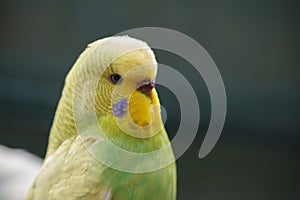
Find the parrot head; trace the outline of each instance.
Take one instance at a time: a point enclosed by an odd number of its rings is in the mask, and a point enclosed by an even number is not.
[[[96,97],[96,109],[99,114],[111,114],[117,118],[122,119],[127,113],[138,126],[147,126],[150,122],[150,106],[158,103],[158,101],[155,89],[155,81],[157,66],[153,53],[150,49],[141,49],[139,50],[135,50],[126,54],[121,56],[111,63],[101,76],[97,86]]]
[[[142,137],[149,137],[160,130],[149,132],[149,127],[161,127],[160,106],[159,101],[155,87],[155,82],[157,71],[157,63],[153,52],[149,46],[144,42],[127,36],[115,36],[96,41],[89,45],[88,47],[80,57],[79,60],[84,60],[85,66],[82,67],[82,72],[87,74],[84,79],[97,79],[97,85],[94,92],[95,102],[95,110],[98,117],[112,116],[123,129],[130,128],[126,132],[139,134],[133,136]],[[132,131],[132,129],[140,129],[140,131]],[[91,61],[90,57],[94,58]]]
[[[157,93],[155,89],[155,83],[157,71],[157,63],[153,52],[149,46],[144,42],[140,40],[126,36],[114,36],[101,39],[89,44],[76,61],[67,76],[61,98],[58,105],[49,138],[49,143],[46,158],[50,155],[67,139],[83,133],[94,134],[94,132],[86,131],[91,127],[101,127],[100,133],[104,133],[107,139],[111,140],[117,145],[123,148],[143,152],[154,149],[153,144],[157,143],[156,148],[158,149],[161,145],[161,137],[165,138],[166,136],[160,114],[160,105]],[[148,140],[146,147],[142,145]],[[146,139],[141,143],[140,139]],[[140,145],[141,149],[135,148]]]

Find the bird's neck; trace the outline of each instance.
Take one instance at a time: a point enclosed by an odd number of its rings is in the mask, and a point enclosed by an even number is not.
[[[139,134],[144,134],[140,128],[131,130],[136,132],[133,134],[127,131],[131,128],[123,127],[116,123],[115,118],[111,115],[108,115],[99,117],[99,124],[106,138],[110,140],[114,144],[118,147],[128,151],[139,153],[144,153],[154,151],[159,149],[168,144],[169,144],[169,139],[164,127],[157,129],[153,131],[159,130],[152,136],[148,137],[138,137]],[[147,127],[148,130],[154,127]]]
[[[73,70],[67,75],[65,86],[62,92],[62,95],[59,101],[55,114],[52,126],[50,131],[47,150],[46,154],[46,158],[56,151],[57,149],[64,141],[77,135],[77,134],[74,117],[73,116],[72,99],[72,95],[75,82],[76,82],[75,78],[75,74],[76,72],[77,71]]]

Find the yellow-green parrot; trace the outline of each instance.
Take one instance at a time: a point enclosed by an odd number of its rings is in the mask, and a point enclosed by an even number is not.
[[[49,137],[49,141],[46,156],[42,167],[27,195],[27,199],[43,200],[48,199],[92,199],[135,200],[154,199],[171,200],[176,199],[176,168],[174,155],[161,118],[159,98],[155,89],[155,82],[157,71],[157,63],[153,51],[145,42],[128,36],[114,36],[98,40],[88,45],[86,49],[79,57],[66,77],[65,84],[55,115]]]

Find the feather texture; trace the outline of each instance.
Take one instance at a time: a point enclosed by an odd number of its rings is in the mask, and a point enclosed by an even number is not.
[[[136,153],[148,153],[159,149],[170,144],[165,128],[160,129],[155,135],[146,138],[133,136],[142,135],[142,126],[149,125],[148,130],[154,130],[161,121],[158,96],[154,88],[149,96],[136,91],[137,84],[146,79],[155,80],[157,64],[153,53],[145,42],[126,36],[117,36],[103,39],[90,44],[80,56],[67,76],[61,98],[58,104],[50,134],[48,147],[44,164],[28,194],[27,199],[139,199],[176,199],[176,168],[175,163],[154,171],[142,173],[133,173],[120,171],[104,164],[97,158],[103,154],[107,157],[112,155],[104,149],[92,152],[88,150],[105,141],[109,141],[124,150]],[[75,109],[77,105],[85,111],[96,112],[97,123],[102,127],[98,134],[94,135],[89,131],[93,124],[85,124],[86,135],[79,135],[78,122],[75,118],[79,111]],[[113,105],[124,98],[127,98],[129,108],[125,110],[127,114],[124,118],[124,126],[134,134],[127,134],[119,126],[115,120],[113,113]],[[111,83],[109,77],[113,73],[119,73],[123,78],[122,84],[116,85]],[[174,158],[173,152],[168,152],[152,162],[162,162],[166,159]],[[141,163],[125,158],[121,164],[139,166]],[[140,128],[132,127],[129,122],[131,118]],[[153,109],[150,109],[151,105],[159,105]],[[87,116],[92,113],[87,112]]]

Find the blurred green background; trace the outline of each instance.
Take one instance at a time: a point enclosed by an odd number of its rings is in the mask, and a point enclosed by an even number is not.
[[[228,109],[226,123],[220,139],[211,153],[203,159],[198,159],[198,152],[209,124],[210,110],[210,101],[206,87],[200,76],[196,75],[188,63],[177,56],[163,51],[156,51],[158,62],[172,66],[179,70],[189,79],[197,93],[200,102],[201,118],[199,132],[192,146],[178,161],[178,199],[211,199],[215,200],[266,199],[300,199],[300,130],[299,126],[300,116],[300,68],[299,64],[300,28],[300,1],[287,0],[283,1],[260,0],[246,1],[242,0],[224,1],[165,1],[161,2],[147,1],[49,1],[0,1],[0,22],[1,26],[0,51],[0,143],[15,148],[22,148],[43,157],[47,144],[47,139],[56,106],[59,99],[65,75],[87,43],[99,38],[115,34],[128,29],[146,26],[153,26],[170,28],[186,34],[198,41],[211,55],[218,67],[225,83],[228,101]],[[172,93],[165,88],[158,87],[161,100],[168,112],[167,128],[171,137],[176,133],[179,121],[178,113],[179,109]]]

